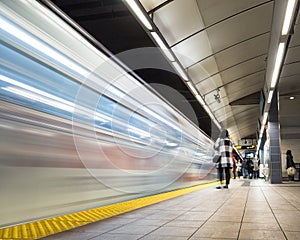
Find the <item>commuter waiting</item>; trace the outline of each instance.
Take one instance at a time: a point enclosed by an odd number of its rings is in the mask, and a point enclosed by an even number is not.
[[[242,171],[243,177],[244,179],[248,178],[248,172],[247,159],[243,159],[242,164]]]
[[[236,166],[237,168],[236,169],[238,178],[241,178],[239,177],[243,176],[242,169],[242,164],[240,158],[237,162]]]
[[[253,177],[254,179],[258,179],[259,177],[259,161],[257,157],[255,157],[253,161]]]

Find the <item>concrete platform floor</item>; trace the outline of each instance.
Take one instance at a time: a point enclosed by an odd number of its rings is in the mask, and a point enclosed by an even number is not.
[[[222,240],[231,239],[265,239],[279,240],[284,239],[295,240],[300,239],[300,182],[286,182],[276,185],[268,183],[261,179],[236,179],[231,181],[229,189],[218,189],[211,187],[169,200],[147,207],[71,230],[44,238],[42,239],[49,240],[65,239],[70,240],[134,240],[138,239],[145,240],[187,240],[218,239]]]

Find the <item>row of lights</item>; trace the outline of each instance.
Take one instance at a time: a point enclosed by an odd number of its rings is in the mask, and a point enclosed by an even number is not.
[[[267,99],[267,103],[270,104],[272,101],[273,94],[279,78],[279,75],[284,56],[286,46],[286,42],[280,42],[277,49],[277,52],[272,76],[271,81],[269,94]],[[281,37],[286,36],[289,32],[290,27],[293,16],[293,15],[297,0],[288,0],[288,3],[286,8],[283,26],[282,25]],[[265,127],[265,125],[267,122],[268,114],[268,110],[264,113],[260,131],[259,138],[257,145],[257,150],[256,155],[258,155],[258,152],[260,147],[261,141]]]
[[[202,97],[198,92],[191,81],[190,81],[189,77],[179,61],[177,59],[172,51],[168,46],[164,39],[160,34],[159,31],[155,31],[156,27],[153,27],[153,24],[148,15],[144,10],[140,3],[139,3],[134,0],[126,0],[127,4],[136,16],[144,26],[145,28],[149,30],[152,37],[161,49],[165,55],[169,60],[177,72],[185,82],[189,88],[196,98],[200,103],[218,128],[221,129],[221,127],[215,116],[214,116]]]

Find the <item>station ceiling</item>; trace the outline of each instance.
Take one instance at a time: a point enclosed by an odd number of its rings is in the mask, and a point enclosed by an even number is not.
[[[237,143],[239,139],[256,138],[257,133],[261,119],[260,104],[261,90],[265,93],[265,101],[268,96],[268,79],[271,63],[275,61],[274,37],[281,27],[274,25],[283,20],[279,15],[285,12],[286,0],[279,4],[271,0],[253,0],[249,1],[231,0],[140,0],[140,4],[149,15],[156,28],[189,76],[190,81],[202,97],[216,119],[222,127],[228,129],[233,139]],[[130,67],[132,63],[125,58],[123,52],[139,48],[157,47],[149,31],[144,28],[121,0],[51,0],[54,4],[110,51],[120,57],[122,61]],[[287,41],[287,50],[278,84],[281,132],[283,138],[300,138],[300,115],[299,111],[300,101],[300,23],[297,7],[295,17],[294,26]],[[209,117],[182,78],[167,69],[173,69],[166,56],[161,52],[153,57],[161,65],[163,70],[150,68],[134,70],[140,77],[208,134],[214,138],[216,127],[211,121]],[[176,99],[170,94],[161,85],[169,86],[183,95],[193,108],[196,118],[188,113]]]

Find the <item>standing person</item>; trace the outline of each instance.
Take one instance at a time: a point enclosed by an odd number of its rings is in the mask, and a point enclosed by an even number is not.
[[[250,159],[247,159],[247,164],[246,164],[248,168],[248,170],[249,178],[252,179],[253,177],[253,161],[250,157]]]
[[[238,177],[239,179],[242,175],[242,164],[240,159],[239,159],[236,165],[237,165],[237,170],[236,168]]]
[[[254,179],[258,179],[259,177],[259,162],[257,157],[254,157],[253,164],[253,175]]]
[[[221,155],[221,159],[218,165],[218,170],[220,182],[220,186],[215,187],[218,189],[221,189],[223,178],[223,173],[225,170],[225,175],[226,185],[223,187],[227,189],[230,182],[230,176],[231,178],[230,170],[233,166],[232,157],[233,144],[229,137],[229,134],[227,130],[223,130],[221,133],[214,146],[215,149],[219,151]]]
[[[291,152],[291,150],[287,150],[286,155],[286,168],[287,170],[290,166],[291,167],[295,168],[295,164],[293,160],[293,156]],[[288,175],[289,180],[292,181],[294,180],[294,175]]]
[[[232,171],[234,179],[236,179],[236,168],[237,168],[235,155],[233,153],[232,155],[232,160],[233,164]]]
[[[244,179],[248,178],[248,172],[247,159],[243,159],[242,164],[242,169],[243,177]]]

